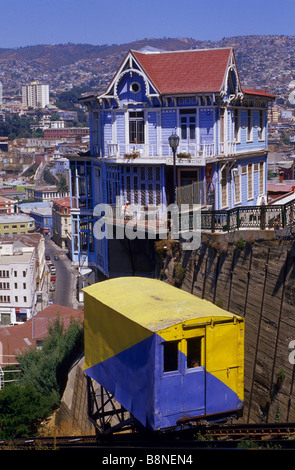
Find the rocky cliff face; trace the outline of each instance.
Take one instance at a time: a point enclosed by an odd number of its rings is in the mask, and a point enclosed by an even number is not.
[[[243,316],[245,320],[245,408],[243,421],[251,423],[272,422],[288,422],[295,420],[295,397],[293,397],[294,367],[289,357],[292,350],[289,346],[290,341],[295,340],[295,241],[273,238],[272,240],[260,239],[255,240],[251,234],[244,234],[244,238],[229,241],[223,236],[213,238],[204,236],[200,248],[193,252],[182,252],[180,244],[176,241],[158,241],[157,251],[159,261],[157,273],[158,277],[197,296],[208,300],[233,313]]]

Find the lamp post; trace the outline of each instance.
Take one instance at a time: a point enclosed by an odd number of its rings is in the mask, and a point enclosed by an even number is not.
[[[178,136],[175,131],[169,138],[169,144],[172,150],[173,154],[173,187],[174,199],[174,203],[176,203],[176,150],[179,144],[179,136]]]

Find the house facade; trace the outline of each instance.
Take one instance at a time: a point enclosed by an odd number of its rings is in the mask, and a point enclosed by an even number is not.
[[[101,203],[124,208],[127,204],[137,208],[137,218],[141,219],[146,209],[155,213],[158,221],[167,216],[167,207],[175,201],[175,188],[195,185],[198,189],[197,202],[202,209],[225,210],[240,206],[266,204],[267,162],[267,110],[274,97],[265,90],[244,90],[240,82],[233,48],[218,49],[169,52],[149,51],[129,51],[104,93],[83,96],[80,101],[89,109],[90,123],[90,153],[70,158],[73,230],[73,253],[84,253],[90,263],[96,263],[108,276],[109,272],[107,263],[109,242],[92,236],[96,217],[95,207]],[[170,134],[177,134],[179,142],[175,155],[169,144]]]

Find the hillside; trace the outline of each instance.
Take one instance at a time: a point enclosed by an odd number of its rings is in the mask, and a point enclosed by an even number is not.
[[[101,45],[79,44],[62,44],[29,46],[15,49],[0,49],[0,78],[4,87],[4,94],[18,93],[22,84],[35,80],[45,83],[49,83],[51,91],[56,92],[71,86],[77,86],[87,88],[91,91],[101,91],[106,86],[129,49],[139,50],[148,45],[152,47],[164,50],[182,50],[196,48],[234,47],[240,75],[243,86],[261,86],[276,94],[278,98],[286,102],[290,91],[288,87],[291,80],[295,78],[295,36],[239,36],[215,41],[200,41],[190,38],[148,38],[125,44]]]

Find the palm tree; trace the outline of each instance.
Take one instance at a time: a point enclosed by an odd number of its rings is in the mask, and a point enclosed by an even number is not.
[[[65,178],[63,177],[58,181],[57,186],[57,192],[60,193],[67,193],[69,190],[69,188]]]

